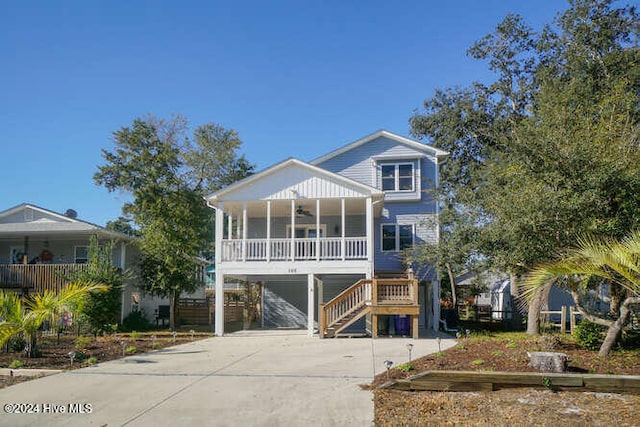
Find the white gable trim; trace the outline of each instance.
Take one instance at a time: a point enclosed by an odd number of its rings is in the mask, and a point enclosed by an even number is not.
[[[1,212],[0,213],[0,218],[6,217],[16,213],[27,209],[31,209],[69,222],[84,222],[76,219],[70,218],[52,211],[27,203],[24,203],[19,205]]]
[[[418,150],[429,153],[437,158],[443,158],[449,155],[448,152],[402,136],[382,129],[371,134],[320,157],[313,160],[309,163],[317,165],[346,152],[379,138],[384,137],[388,138],[402,144],[407,145]]]
[[[112,231],[98,225],[82,220],[71,218],[53,211],[28,203],[23,203],[14,207],[1,212],[0,213],[0,218],[6,217],[27,209],[31,209],[62,220],[68,223],[75,224],[76,228],[71,228],[70,232],[90,231],[96,233],[126,240],[135,240],[130,236],[116,231]],[[86,226],[88,230],[82,230],[78,229],[77,226]],[[42,224],[42,222],[36,221],[24,223],[25,224],[32,224],[37,223]],[[29,231],[25,229],[19,232],[24,233]],[[59,232],[65,232],[65,230],[56,230]]]
[[[255,182],[267,176],[292,166],[297,166],[305,168],[320,176],[324,176],[332,179],[349,186],[354,187],[362,191],[366,194],[383,196],[383,194],[380,190],[319,167],[294,158],[290,158],[233,184],[217,192],[206,197],[206,200],[213,204],[224,196],[234,192]]]

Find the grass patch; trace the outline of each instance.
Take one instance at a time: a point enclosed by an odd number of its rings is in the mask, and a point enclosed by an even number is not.
[[[476,359],[471,362],[471,364],[477,366],[482,365],[486,362],[485,361],[484,359]]]
[[[500,356],[504,355],[504,351],[500,350],[491,351],[493,352],[491,353],[495,356]]]

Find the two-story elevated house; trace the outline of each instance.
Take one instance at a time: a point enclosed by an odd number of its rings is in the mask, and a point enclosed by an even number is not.
[[[410,316],[414,337],[419,327],[437,329],[439,317],[439,286],[435,277],[413,277],[411,273],[407,276],[402,257],[403,250],[419,242],[438,242],[438,207],[429,190],[438,185],[438,169],[448,153],[383,129],[309,162],[290,158],[210,195],[207,199],[216,216],[216,294],[222,294],[224,281],[239,280],[262,283],[262,327],[306,328],[311,336],[318,328],[320,337],[333,336],[360,321],[372,335],[376,337],[378,316],[398,314]],[[224,307],[222,298],[216,298],[216,335],[224,334]]]

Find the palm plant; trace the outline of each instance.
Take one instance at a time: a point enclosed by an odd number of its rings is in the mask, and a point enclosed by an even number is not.
[[[584,237],[578,240],[578,246],[568,251],[557,261],[539,265],[530,272],[525,279],[523,297],[530,302],[534,299],[539,290],[554,283],[570,290],[579,311],[587,320],[608,327],[605,339],[599,351],[599,355],[607,355],[629,319],[631,304],[640,304],[640,232],[635,232],[621,241],[610,239],[597,239],[590,237]],[[621,299],[611,298],[610,316],[605,316],[600,313],[595,313],[580,302],[587,290],[603,282],[609,285],[610,294],[622,296]]]
[[[26,352],[28,357],[37,357],[38,353],[37,340],[38,330],[45,321],[54,324],[60,319],[63,313],[77,311],[86,297],[93,291],[107,289],[104,285],[92,282],[75,282],[58,292],[47,290],[40,294],[27,297],[22,297],[10,292],[0,291],[0,345],[4,345],[11,339],[20,335],[26,340]]]

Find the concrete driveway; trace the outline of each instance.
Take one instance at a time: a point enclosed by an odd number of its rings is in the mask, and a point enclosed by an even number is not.
[[[383,362],[388,359],[399,365],[408,359],[407,343],[414,343],[412,355],[416,358],[439,350],[435,339],[381,338],[325,339],[309,338],[304,331],[245,331],[134,356],[19,384],[0,390],[0,402],[3,406],[0,425],[15,426],[200,426],[204,425],[225,426],[247,425],[266,426],[301,425],[338,426],[370,426],[373,418],[372,392],[360,390],[359,385],[369,383],[375,374],[385,370]],[[442,349],[453,346],[454,339],[442,339]],[[20,410],[40,413],[14,413]]]

